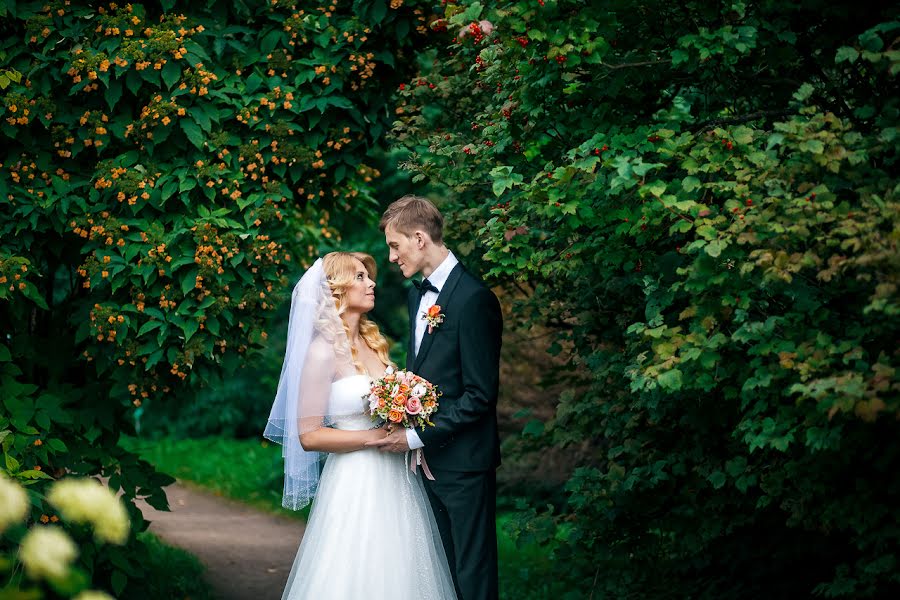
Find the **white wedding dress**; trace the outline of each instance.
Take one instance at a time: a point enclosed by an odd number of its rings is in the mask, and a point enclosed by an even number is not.
[[[324,465],[306,529],[284,591],[283,600],[444,600],[456,598],[450,572],[429,502],[419,476],[408,471],[404,455],[368,449],[341,454],[329,454]],[[332,382],[330,401],[332,414],[344,414],[332,426],[343,430],[362,430],[374,427],[362,396],[368,393],[371,380],[367,375],[354,375]]]

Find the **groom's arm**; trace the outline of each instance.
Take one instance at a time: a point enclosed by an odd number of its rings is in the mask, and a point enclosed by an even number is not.
[[[442,402],[433,419],[435,426],[414,432],[426,447],[440,446],[447,442],[454,434],[496,409],[499,380],[499,367],[502,327],[502,317],[498,300],[488,288],[479,288],[462,311],[459,326],[460,363],[464,391],[462,395],[447,402]],[[414,441],[408,437],[411,448]]]

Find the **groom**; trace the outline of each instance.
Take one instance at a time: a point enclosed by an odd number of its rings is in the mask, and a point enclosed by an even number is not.
[[[415,282],[407,297],[411,328],[406,368],[434,383],[442,393],[439,409],[432,418],[435,425],[424,430],[402,429],[373,444],[385,451],[402,452],[421,447],[435,480],[423,479],[435,516],[460,600],[495,600],[498,596],[495,471],[500,462],[496,409],[498,389],[502,318],[497,297],[464,268],[443,243],[443,216],[428,199],[406,195],[388,206],[379,225],[385,235],[391,262],[397,263],[406,279],[420,273],[425,279]]]

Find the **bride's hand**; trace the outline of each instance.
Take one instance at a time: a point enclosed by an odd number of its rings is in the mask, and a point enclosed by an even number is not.
[[[371,439],[368,441],[379,441],[385,438],[390,432],[387,425],[381,427],[369,430]]]

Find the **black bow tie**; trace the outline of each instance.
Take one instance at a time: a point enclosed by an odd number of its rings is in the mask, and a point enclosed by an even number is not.
[[[421,281],[413,280],[413,285],[418,291],[420,297],[424,296],[428,291],[432,291],[439,294],[439,290],[426,278]]]

